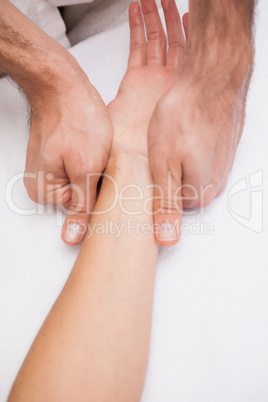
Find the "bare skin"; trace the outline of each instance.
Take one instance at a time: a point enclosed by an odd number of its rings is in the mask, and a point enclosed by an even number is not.
[[[95,203],[97,182],[107,163],[112,139],[112,128],[107,109],[100,96],[73,56],[65,49],[36,26],[14,6],[7,0],[1,0],[0,5],[0,69],[10,75],[23,91],[27,97],[31,108],[31,131],[28,147],[25,174],[25,185],[31,199],[36,202],[51,205],[68,210],[68,214],[63,227],[62,238],[68,244],[74,245],[80,243],[85,236],[88,222]],[[79,231],[68,230],[68,224],[70,220],[78,225],[82,225]],[[86,173],[95,173],[87,192]],[[38,177],[38,171],[43,175]]]
[[[151,35],[153,31],[159,34],[163,30],[154,0],[140,0],[145,18],[148,40],[146,41],[141,10],[138,2],[133,3],[130,8],[131,45],[128,70],[123,80],[116,98],[109,106],[114,133],[110,157],[105,171],[115,180],[120,190],[133,185],[138,186],[142,191],[142,196],[138,199],[129,198],[125,203],[126,213],[118,202],[110,212],[102,212],[110,205],[114,198],[114,187],[109,178],[105,177],[94,212],[99,212],[98,216],[93,214],[90,226],[92,230],[95,224],[105,224],[106,220],[125,224],[124,229],[117,239],[112,233],[100,234],[88,232],[73,270],[61,294],[53,307],[29,352],[15,382],[9,397],[9,402],[41,402],[45,401],[84,402],[138,402],[141,396],[147,365],[149,349],[155,276],[158,247],[152,229],[153,220],[152,211],[153,182],[150,170],[148,152],[147,131],[152,111],[159,99],[174,83],[180,74],[182,59],[174,54],[182,52],[179,47],[168,52],[168,58],[173,54],[168,65],[155,64],[155,54],[166,58],[166,47],[156,47]],[[127,226],[130,219],[148,231],[129,231]],[[136,191],[129,187],[124,194],[127,198],[136,195]],[[146,16],[147,7],[154,7],[149,20]],[[146,201],[148,213],[142,207]],[[182,28],[178,25],[178,29],[182,34]],[[173,7],[175,3],[171,2],[169,7]]]
[[[152,117],[149,129],[149,152],[151,169],[155,185],[154,222],[159,225],[168,223],[169,231],[160,231],[155,237],[162,246],[171,246],[178,242],[180,237],[180,225],[182,217],[182,208],[200,208],[208,205],[224,191],[233,163],[244,125],[246,101],[253,65],[252,23],[255,0],[228,0],[224,1],[190,0],[190,13],[183,18],[187,36],[187,48],[184,64],[183,73],[172,88],[159,100]],[[170,35],[175,43],[180,43],[181,39],[175,32],[176,24],[180,23],[178,15],[170,11],[166,17],[170,22]],[[171,0],[162,0],[163,9],[167,8]],[[164,41],[164,36],[160,35],[155,41]],[[164,63],[160,58],[158,63]]]

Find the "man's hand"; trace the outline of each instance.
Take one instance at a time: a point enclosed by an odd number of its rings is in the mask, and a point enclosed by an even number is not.
[[[253,0],[228,0],[226,4],[218,1],[210,2],[209,9],[206,0],[191,0],[189,20],[187,14],[184,20],[185,31],[187,35],[187,48],[183,73],[171,90],[161,98],[154,112],[149,129],[149,152],[151,169],[155,185],[154,211],[156,224],[163,225],[163,234],[155,236],[161,245],[168,246],[175,244],[180,238],[179,230],[183,208],[199,208],[209,205],[225,188],[244,126],[246,98],[252,71],[253,59],[253,52],[251,38],[251,22],[249,4]],[[163,7],[170,0],[162,0]]]
[[[98,181],[106,165],[109,155],[112,137],[112,129],[107,109],[97,91],[93,87],[81,69],[71,80],[67,73],[62,78],[58,77],[57,84],[57,91],[51,88],[51,93],[46,94],[40,102],[39,95],[31,99],[32,110],[31,123],[31,132],[28,147],[24,182],[28,193],[31,199],[38,203],[52,205],[57,208],[69,210],[62,231],[62,238],[65,243],[72,245],[80,243],[86,234],[88,222],[96,200],[96,192]]]
[[[74,57],[54,40],[48,36],[34,24],[12,4],[7,0],[0,0],[0,70],[10,75],[15,82],[19,85],[28,99],[31,109],[31,133],[28,147],[25,176],[25,184],[30,197],[36,202],[70,210],[63,226],[62,237],[67,244],[80,244],[86,233],[88,221],[95,202],[97,182],[106,165],[110,150],[112,138],[112,128],[108,112],[99,94],[91,84]]]

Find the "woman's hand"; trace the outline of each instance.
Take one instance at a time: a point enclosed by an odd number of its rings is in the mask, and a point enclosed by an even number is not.
[[[166,35],[162,25],[155,0],[141,0],[142,13],[139,2],[134,2],[130,7],[130,26],[131,38],[129,62],[127,71],[123,79],[116,97],[108,106],[112,122],[114,133],[111,152],[108,164],[125,154],[137,156],[137,154],[148,158],[147,139],[148,124],[157,103],[164,93],[168,91],[178,79],[182,71],[185,48],[185,40],[179,13],[176,6],[175,0],[169,0],[163,1],[163,6],[167,28],[168,48]],[[145,34],[144,21],[147,34],[147,40]]]

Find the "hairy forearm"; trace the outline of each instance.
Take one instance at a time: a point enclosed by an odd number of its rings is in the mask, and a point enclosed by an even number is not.
[[[242,37],[242,38],[246,40],[251,38],[253,21],[254,9],[256,0],[225,0],[224,2],[220,0],[189,0],[190,14],[189,13],[190,20],[191,35],[194,40],[196,37],[208,39],[214,34],[213,38],[219,40],[225,41],[230,39],[235,42]],[[230,38],[228,34],[239,33],[239,37],[234,37]]]
[[[33,23],[11,3],[7,0],[1,0],[0,5],[0,70],[9,75],[16,81],[25,93],[29,100],[43,97],[60,85],[56,84],[61,81],[63,74],[67,75],[69,70],[67,66],[71,65],[74,72],[78,65],[69,52],[46,34]]]
[[[148,233],[148,226],[152,225],[152,216],[141,210],[146,200],[148,210],[153,209],[150,203],[151,191],[145,188],[151,181],[149,169],[138,163],[131,163],[127,156],[125,162],[114,165],[107,171],[117,183],[120,192],[125,186],[135,183],[145,192],[139,201],[124,201],[124,210],[118,204],[110,211],[93,217],[91,223],[91,235],[86,238],[74,268],[65,287],[38,335],[19,374],[10,397],[9,401],[46,401],[50,400],[61,401],[103,401],[116,402],[139,401],[146,370],[150,335],[154,282],[157,254],[157,248],[153,233]],[[114,186],[109,179],[104,179],[103,186],[94,212],[100,212],[112,205],[114,198]],[[118,238],[106,227],[107,221],[120,225],[123,229]],[[146,225],[147,233],[144,233],[141,226],[138,233],[133,229],[129,230],[128,219],[136,220],[136,225]],[[136,190],[127,189],[124,196],[137,196]]]
[[[219,67],[227,72],[235,68],[239,67],[241,76],[247,74],[247,68],[253,61],[253,41],[252,34],[254,15],[255,0],[190,0],[189,29],[189,34],[187,46],[186,69],[192,70],[193,68],[198,73],[206,72],[209,74]]]

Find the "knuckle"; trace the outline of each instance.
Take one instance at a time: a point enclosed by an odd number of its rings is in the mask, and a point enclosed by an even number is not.
[[[38,189],[35,183],[29,183],[29,180],[28,180],[24,178],[24,183],[27,193],[29,197],[33,202],[38,203]]]
[[[204,204],[204,207],[209,206],[213,202],[215,198],[215,194],[211,194],[207,195],[207,193],[204,198],[204,201],[202,200]]]
[[[169,48],[180,48],[184,50],[185,52],[186,48],[185,43],[181,41],[177,40],[173,40],[171,43],[170,41]]]
[[[197,206],[199,208],[204,208],[210,205],[214,200],[216,196],[217,190],[218,187],[215,186],[211,184],[208,185],[202,188],[202,190],[200,193],[200,194]]]
[[[159,200],[160,199],[156,199],[154,202],[154,214],[157,214],[169,216],[176,216],[181,214],[182,212],[182,210],[179,202],[174,202],[174,200],[166,198],[163,199]]]
[[[199,205],[201,197],[200,194],[194,186],[193,186],[188,185],[183,187],[182,192],[183,207],[187,209],[197,207],[197,205]]]
[[[91,156],[90,161],[90,169],[95,173],[100,173],[103,171],[105,164],[108,161],[106,160],[104,155],[103,152],[96,152]]]
[[[103,166],[100,159],[99,159],[94,156],[93,157],[84,159],[81,158],[79,161],[73,163],[72,175],[72,179],[75,181],[79,181],[84,178],[89,174],[101,174],[102,172]]]
[[[48,168],[54,165],[55,163],[55,159],[54,157],[55,151],[51,148],[47,146],[46,146],[42,149],[40,149],[40,154],[39,165],[45,168]],[[56,157],[59,158],[59,156]]]
[[[71,177],[71,182],[73,183],[77,183],[81,181],[81,179],[84,179],[88,172],[88,170],[86,166],[80,162],[79,164],[75,164],[75,166],[71,168],[71,170],[72,171],[68,172],[70,177]]]
[[[78,214],[81,216],[87,217],[88,215],[87,211],[87,207],[85,203],[86,202],[80,202],[79,200],[77,201],[71,201],[71,202],[68,208],[68,213],[72,215],[76,215]]]
[[[154,172],[155,172],[161,171],[159,172],[165,171],[164,166],[166,166],[166,161],[169,159],[170,155],[170,144],[165,141],[162,136],[158,136],[156,137],[150,141],[149,146],[149,151],[150,165]]]
[[[159,30],[155,30],[155,31],[148,32],[147,37],[148,35],[148,41],[158,41],[162,43],[160,44],[163,44],[167,41],[166,40],[165,36],[163,32]]]
[[[221,195],[222,193],[223,195],[223,193],[226,189],[227,185],[227,181],[225,181],[225,182],[220,188],[217,194],[217,197]]]
[[[146,48],[146,46],[141,40],[137,39],[135,40],[133,40],[130,45],[130,51],[134,51],[138,49],[141,50],[145,50]]]
[[[174,96],[172,91],[169,91],[159,102],[157,106],[157,111],[160,117],[160,118],[165,116],[169,118],[177,109],[177,97]]]
[[[33,177],[27,177],[27,172],[25,172],[24,177],[24,185],[26,189],[28,195],[31,200],[36,203],[44,205],[47,204],[48,198],[48,196],[46,184],[45,180],[44,175],[33,174]]]

